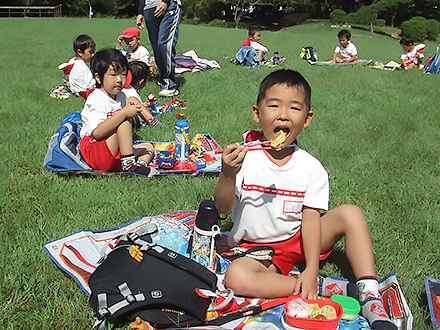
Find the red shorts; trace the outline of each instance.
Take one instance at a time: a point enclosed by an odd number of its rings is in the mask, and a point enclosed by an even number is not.
[[[89,136],[84,136],[80,141],[80,150],[83,157],[86,162],[92,169],[102,171],[121,171],[122,169],[120,158],[120,152],[115,156],[113,155],[108,146],[106,140],[97,141],[93,137]]]
[[[304,254],[303,245],[301,237],[301,229],[293,237],[284,241],[269,243],[260,244],[249,242],[241,242],[239,246],[248,249],[255,246],[259,246],[263,245],[272,247],[276,251],[271,261],[278,269],[279,272],[286,275],[291,271],[296,264],[304,259]],[[326,252],[321,253],[320,260],[324,260],[329,256],[332,251],[331,250]]]

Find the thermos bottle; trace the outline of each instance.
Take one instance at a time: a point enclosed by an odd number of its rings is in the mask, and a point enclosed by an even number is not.
[[[217,263],[216,252],[216,244],[220,237],[220,219],[219,214],[215,206],[215,202],[212,200],[205,200],[200,203],[198,213],[195,222],[192,240],[191,255],[191,259],[192,259],[203,265],[215,273]]]
[[[176,150],[175,157],[180,161],[186,162],[188,158],[189,144],[189,140],[188,136],[189,132],[189,123],[188,118],[186,114],[182,112],[177,112],[175,119],[175,142]]]

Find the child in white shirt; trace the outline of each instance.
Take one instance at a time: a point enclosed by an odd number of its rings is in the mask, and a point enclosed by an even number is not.
[[[353,62],[357,61],[357,50],[355,45],[350,41],[351,33],[347,30],[343,29],[338,33],[338,37],[340,44],[336,48],[333,55],[332,63],[342,63]]]
[[[362,308],[362,315],[366,317],[374,330],[398,330],[386,313],[379,292],[375,269],[373,250],[366,219],[361,209],[353,205],[343,205],[321,214],[320,209],[328,210],[329,194],[328,174],[320,162],[298,146],[297,138],[303,129],[309,126],[314,116],[311,106],[311,87],[299,72],[288,70],[280,70],[271,73],[261,83],[256,105],[252,107],[253,119],[261,126],[262,132],[251,137],[264,141],[271,140],[283,130],[285,138],[278,148],[251,148],[247,145],[233,144],[225,147],[222,156],[222,169],[214,192],[215,206],[220,213],[226,214],[233,210],[233,223],[228,242],[231,247],[273,249],[273,255],[264,259],[261,253],[254,258],[244,255],[232,261],[225,272],[225,284],[238,295],[251,297],[276,298],[299,294],[303,298],[316,299],[318,295],[344,294],[358,297]],[[357,280],[357,290],[353,283],[343,282],[326,277],[318,279],[319,261],[327,256],[336,242],[345,236],[345,250]],[[305,268],[297,279],[287,275],[294,265],[305,260]]]
[[[81,131],[80,149],[83,157],[89,166],[96,170],[105,171],[124,171],[150,177],[155,174],[155,170],[147,166],[153,157],[155,148],[149,143],[142,143],[133,145],[132,130],[132,119],[142,113],[141,101],[134,97],[127,98],[122,90],[126,84],[128,65],[127,59],[116,49],[105,49],[98,52],[94,57],[91,63],[91,68],[95,78],[97,87],[88,97],[81,113],[83,124]]]
[[[401,61],[403,68],[406,69],[418,68],[421,64],[424,57],[424,52],[425,44],[414,45],[414,40],[410,37],[405,36],[400,39],[400,44],[402,48]]]
[[[138,29],[134,27],[130,27],[125,30],[123,34],[118,37],[117,47],[115,47],[125,55],[129,62],[135,60],[144,62],[149,66],[150,59],[150,55],[148,51],[144,46],[140,45],[140,33]],[[122,44],[124,40],[128,47],[123,51]]]
[[[259,43],[261,38],[261,34],[260,29],[259,29],[255,27],[250,27],[248,32],[249,36],[247,40],[243,42],[242,46],[249,46],[253,47],[256,51],[260,59],[260,63],[263,60],[264,56],[268,51],[268,49],[264,46]]]
[[[96,45],[93,39],[87,35],[80,35],[75,40],[73,46],[76,57],[71,58],[68,63],[62,63],[58,68],[63,70],[68,77],[68,87],[74,95],[86,97],[88,91],[94,88],[95,84],[95,80],[90,69],[86,63],[90,62],[95,52]]]
[[[129,69],[131,73],[131,82],[128,87],[123,89],[123,93],[128,97],[136,97],[141,103],[142,111],[140,115],[146,125],[151,126],[157,126],[168,127],[166,125],[155,118],[150,112],[149,107],[157,103],[157,99],[154,94],[150,94],[145,102],[143,102],[138,92],[145,87],[148,79],[150,75],[150,71],[149,67],[146,63],[139,61],[130,61],[129,64]]]

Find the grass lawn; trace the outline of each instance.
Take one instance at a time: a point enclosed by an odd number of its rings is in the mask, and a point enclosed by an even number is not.
[[[59,126],[57,120],[83,106],[83,100],[72,97],[66,100],[50,99],[50,89],[61,84],[61,72],[56,67],[73,56],[72,43],[79,34],[89,34],[97,42],[97,49],[116,46],[117,37],[127,27],[134,25],[134,20],[99,19],[5,19],[0,20],[3,44],[0,50],[0,151],[3,161],[0,171],[0,285],[0,329],[89,329],[93,323],[93,313],[84,294],[73,279],[58,269],[41,248],[42,244],[61,238],[82,229],[95,229],[111,227],[141,216],[159,214],[181,209],[197,209],[199,202],[212,197],[216,176],[153,178],[125,177],[67,178],[43,169],[43,161],[50,137]],[[261,44],[288,57],[281,67],[300,71],[312,85],[312,106],[315,112],[313,123],[300,135],[301,146],[321,161],[329,173],[331,190],[330,200],[331,208],[347,202],[363,208],[369,222],[379,277],[395,272],[414,316],[414,329],[431,329],[424,285],[424,276],[440,278],[440,261],[438,237],[440,230],[439,166],[440,76],[424,74],[418,71],[386,72],[364,67],[314,67],[299,58],[301,47],[311,45],[318,51],[320,60],[330,59],[337,42],[337,30],[321,24],[295,26],[278,32],[262,32]],[[181,93],[178,98],[185,101],[190,122],[190,134],[209,132],[223,146],[240,140],[244,131],[258,128],[251,115],[251,106],[255,103],[259,82],[275,68],[264,67],[250,69],[234,66],[221,56],[233,57],[247,36],[248,31],[182,24],[177,49],[179,53],[193,48],[201,58],[216,59],[223,69],[178,76]],[[360,57],[384,62],[399,61],[401,48],[397,40],[361,30],[352,30],[352,40],[357,46]],[[171,128],[150,128],[135,132],[136,137],[147,140],[170,141],[174,138],[174,113],[168,113],[159,118]],[[321,272],[352,278],[346,262],[337,252],[322,267]],[[142,97],[159,92],[159,87],[151,81],[142,92]],[[426,55],[433,55],[438,44],[427,42]],[[146,31],[141,31],[141,43],[151,50]],[[342,242],[335,250],[343,251]]]

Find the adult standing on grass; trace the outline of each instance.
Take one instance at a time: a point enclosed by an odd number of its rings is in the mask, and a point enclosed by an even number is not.
[[[162,90],[159,92],[159,96],[166,97],[172,97],[178,94],[177,85],[174,72],[175,68],[175,56],[176,52],[175,48],[178,38],[181,15],[181,4],[180,0],[139,0],[138,13],[136,22],[141,30],[145,25],[148,30],[150,42],[154,53],[156,63],[160,72],[160,76],[159,83]]]

